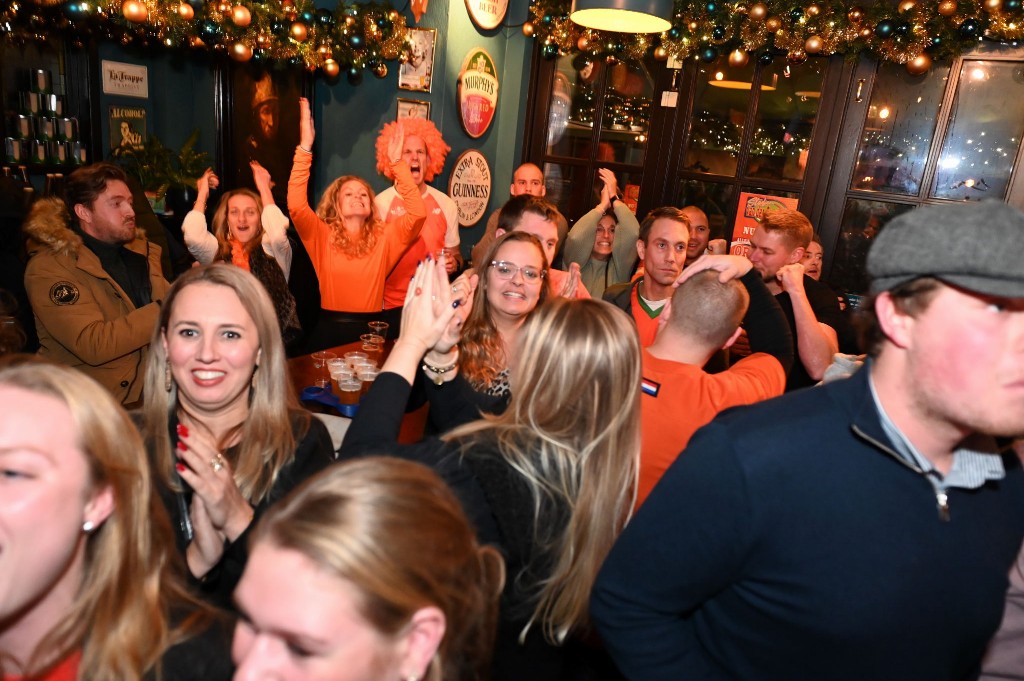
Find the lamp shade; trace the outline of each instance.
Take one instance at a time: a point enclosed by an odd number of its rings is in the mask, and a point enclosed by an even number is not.
[[[666,31],[672,26],[669,20],[673,13],[673,0],[573,0],[570,19],[577,24],[591,29],[627,33],[658,33]]]

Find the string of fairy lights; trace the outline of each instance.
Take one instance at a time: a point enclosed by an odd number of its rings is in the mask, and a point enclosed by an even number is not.
[[[655,58],[696,58],[708,64],[726,56],[732,66],[744,66],[753,57],[764,65],[783,57],[795,65],[812,55],[844,54],[853,57],[865,53],[883,61],[904,64],[910,73],[925,73],[936,59],[951,58],[983,39],[1015,44],[1024,38],[1024,0],[917,0],[883,1],[854,6],[839,1],[798,4],[785,0],[757,2],[712,0],[676,0],[671,29],[660,35],[628,34],[596,31],[578,26],[569,19],[571,0],[531,0],[528,17],[522,28],[524,35],[536,37],[546,58],[581,54],[585,59],[638,60],[652,50]],[[388,73],[387,62],[401,59],[407,31],[404,14],[386,2],[340,2],[334,9],[316,8],[312,0],[1,0],[0,5],[0,38],[16,43],[62,35],[76,45],[96,37],[151,48],[224,52],[239,61],[273,62],[305,67],[335,78],[344,70],[353,85],[361,81],[364,69],[383,79]]]

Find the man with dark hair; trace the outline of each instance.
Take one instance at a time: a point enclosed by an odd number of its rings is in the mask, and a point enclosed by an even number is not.
[[[812,385],[821,379],[839,348],[838,333],[845,324],[835,295],[824,285],[806,276],[801,262],[813,235],[813,227],[804,214],[794,210],[781,209],[765,214],[751,238],[750,259],[780,304],[789,321],[796,348],[798,361],[794,361],[787,380],[787,391]],[[737,347],[737,354],[745,354]]]
[[[708,217],[702,209],[694,205],[682,207],[682,212],[687,216],[690,226],[690,238],[687,248],[687,257],[685,265],[687,267],[694,263],[702,256],[706,254],[722,255],[726,253],[727,247],[726,240],[719,238],[711,239],[711,231]]]
[[[654,342],[658,327],[658,318],[664,306],[672,295],[675,283],[683,268],[689,236],[689,220],[680,209],[673,207],[662,207],[652,210],[641,223],[636,248],[645,273],[642,277],[633,282],[608,287],[603,294],[603,299],[619,307],[631,315],[637,324],[642,348],[649,346]]]
[[[793,360],[793,345],[786,320],[778,304],[748,260],[742,256],[710,255],[684,270],[676,289],[661,315],[661,329],[652,345],[643,351],[642,441],[637,506],[641,504],[696,431],[726,408],[751,403],[783,394],[787,371]],[[703,368],[718,350],[730,347],[739,335],[741,321],[748,332],[753,353],[720,373],[708,374]]]
[[[79,169],[67,177],[66,204],[56,199],[44,199],[34,204],[24,226],[25,233],[33,242],[25,279],[40,339],[40,355],[82,370],[107,388],[126,405],[136,402],[142,397],[145,352],[159,315],[159,304],[170,286],[161,273],[159,246],[150,243],[136,227],[131,193],[122,169],[107,163],[99,163]]]
[[[1024,539],[1024,473],[1015,454],[1000,450],[996,438],[1020,436],[1024,424],[1024,214],[999,202],[929,205],[896,217],[878,234],[867,258],[879,334],[872,358],[850,378],[723,413],[695,434],[614,545],[595,584],[590,613],[613,658],[627,678],[662,681],[682,679],[836,680],[845,679],[976,679],[985,648],[1000,622],[1010,569]]]
[[[515,170],[510,188],[510,197],[514,197],[528,195],[542,198],[546,196],[545,177],[540,167],[532,163],[524,163]],[[471,257],[473,265],[479,268],[479,261],[494,241],[501,209],[492,212],[486,224],[485,231],[481,238],[472,248]],[[563,244],[569,229],[564,217],[559,212],[556,221],[559,244]],[[555,266],[556,264],[553,259],[548,265]],[[556,249],[555,258],[559,255]]]
[[[510,231],[522,231],[533,235],[541,242],[548,264],[547,284],[552,295],[582,299],[591,297],[580,281],[579,266],[573,263],[568,272],[555,269],[552,265],[559,243],[557,219],[561,216],[553,204],[542,198],[524,194],[510,199],[500,211],[496,233],[497,238]],[[481,271],[491,263],[474,263]]]

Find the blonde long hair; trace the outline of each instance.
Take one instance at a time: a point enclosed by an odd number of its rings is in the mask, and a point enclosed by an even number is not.
[[[20,364],[6,364],[0,371],[0,383],[58,399],[68,407],[80,447],[86,457],[94,486],[109,486],[114,496],[115,511],[87,538],[82,584],[68,612],[40,643],[29,661],[27,678],[67,657],[74,649],[83,651],[77,678],[93,681],[138,681],[157,666],[164,651],[209,621],[210,612],[189,596],[180,577],[182,568],[174,546],[172,529],[159,497],[154,494],[144,445],[132,421],[107,391],[79,371],[30,359]],[[195,613],[175,629],[169,622],[171,611],[180,614],[185,606]]]
[[[491,315],[491,307],[486,295],[489,287],[490,264],[497,256],[498,250],[507,242],[520,242],[533,244],[540,254],[544,271],[549,267],[541,242],[534,236],[526,232],[510,231],[495,240],[485,253],[482,262],[476,265],[480,277],[472,308],[466,320],[459,345],[460,353],[460,373],[476,387],[487,387],[507,365],[507,351]],[[538,307],[547,299],[549,287],[546,278],[540,284]]]
[[[328,186],[316,208],[316,215],[331,228],[331,243],[350,258],[360,258],[371,251],[382,234],[383,223],[377,212],[375,201],[375,192],[366,180],[354,175],[340,176]],[[362,225],[359,239],[353,242],[346,233],[337,210],[337,198],[342,186],[351,180],[361,184],[368,192],[370,207],[370,214]]]
[[[264,232],[262,222],[263,204],[259,194],[247,188],[240,188],[226,192],[221,198],[215,210],[212,220],[213,232],[218,242],[218,248],[217,259],[226,262],[231,262],[231,254],[232,250],[229,230],[227,222],[227,215],[230,199],[240,195],[250,198],[255,202],[259,219],[253,238],[243,246],[247,254],[252,252],[256,248],[262,247],[262,240]]]
[[[291,387],[280,329],[274,309],[266,290],[254,276],[240,268],[222,262],[190,269],[174,282],[162,304],[160,318],[151,339],[147,361],[143,414],[147,441],[153,452],[157,476],[170,489],[177,489],[176,477],[172,474],[175,461],[169,437],[169,423],[178,408],[177,388],[172,379],[169,391],[165,388],[169,362],[163,340],[178,295],[188,286],[204,283],[227,287],[234,291],[256,326],[261,354],[258,370],[254,374],[249,400],[248,417],[231,433],[240,435],[237,459],[232,461],[235,479],[242,494],[252,504],[258,504],[270,491],[281,469],[293,459],[297,440],[305,435],[310,423],[310,413],[300,407]],[[201,424],[202,414],[191,414]],[[292,432],[298,422],[298,432]]]
[[[626,521],[634,500],[640,448],[640,408],[641,351],[635,326],[625,313],[604,301],[555,298],[538,307],[520,330],[511,378],[512,394],[508,409],[499,416],[490,415],[452,431],[443,439],[458,443],[464,456],[472,457],[479,445],[496,446],[505,462],[520,474],[531,490],[536,524],[534,535],[540,543],[550,527],[541,528],[541,509],[554,505],[568,510],[569,522],[541,549],[553,557],[551,573],[537,585],[537,603],[523,636],[532,624],[539,623],[547,640],[560,644],[571,631],[587,623],[589,595],[599,568]]]
[[[432,605],[443,610],[447,629],[423,681],[463,681],[486,678],[495,628],[498,601],[504,578],[502,558],[494,548],[480,546],[458,500],[436,473],[421,464],[385,457],[368,457],[334,465],[306,482],[267,512],[252,535],[253,546],[262,542],[301,553],[325,571],[354,585],[360,594],[360,613],[384,636],[398,636],[418,609]]]

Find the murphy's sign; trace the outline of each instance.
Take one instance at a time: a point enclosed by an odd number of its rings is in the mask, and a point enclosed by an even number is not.
[[[473,138],[479,138],[486,132],[493,120],[496,112],[499,84],[493,59],[483,48],[472,48],[466,56],[458,80],[458,101],[461,122],[468,135]]]

